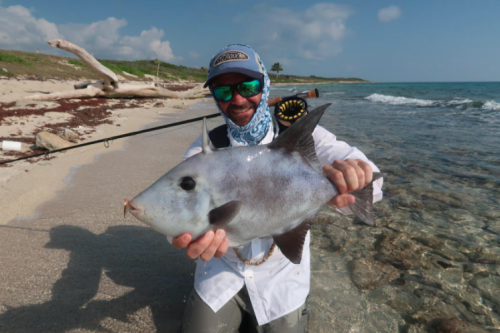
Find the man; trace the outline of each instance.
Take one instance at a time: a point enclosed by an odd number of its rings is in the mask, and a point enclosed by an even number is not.
[[[271,236],[253,240],[239,249],[228,249],[229,242],[222,229],[208,232],[194,241],[189,234],[180,235],[171,241],[176,248],[187,248],[186,254],[193,259],[199,257],[195,277],[195,287],[188,302],[183,323],[183,332],[237,332],[244,316],[249,316],[251,322],[257,332],[305,332],[307,321],[306,297],[309,293],[310,277],[310,255],[309,248],[310,234],[306,237],[301,264],[296,265],[290,262],[274,244]],[[226,146],[267,144],[277,137],[279,130],[267,104],[269,95],[270,83],[266,70],[257,53],[248,45],[232,44],[219,51],[211,61],[206,84],[210,89],[217,105],[227,125],[223,132],[216,130],[211,132],[212,142],[227,142]],[[372,181],[372,173],[379,170],[365,155],[355,148],[336,140],[335,136],[318,125],[313,134],[317,154],[325,175],[332,181],[341,193],[330,201],[329,205],[349,214],[348,206],[354,203],[354,197],[348,193],[362,188]],[[201,151],[201,136],[187,151],[185,159]],[[374,182],[374,202],[381,199],[382,179]],[[220,137],[212,137],[216,132]]]

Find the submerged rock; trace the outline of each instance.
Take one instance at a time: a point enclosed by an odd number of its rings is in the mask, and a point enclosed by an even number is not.
[[[428,250],[424,246],[420,246],[405,233],[385,233],[385,237],[379,244],[377,249],[380,254],[384,256],[396,267],[402,269],[417,269],[430,266],[430,259],[425,254]]]
[[[484,297],[495,303],[500,307],[500,277],[496,275],[488,275],[478,274],[470,281],[470,285],[478,289],[482,295]]]
[[[399,271],[391,265],[379,262],[371,258],[363,258],[359,259],[355,259],[348,264],[348,268],[353,282],[358,288],[363,290],[368,289],[373,289],[378,286],[398,277],[399,275]]]
[[[446,319],[440,322],[437,326],[437,331],[440,333],[488,333],[488,331],[479,326],[475,325],[471,323],[457,318],[451,319]]]

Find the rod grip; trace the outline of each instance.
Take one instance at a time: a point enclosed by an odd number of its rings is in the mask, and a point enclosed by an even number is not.
[[[308,98],[317,98],[319,97],[319,93],[318,89],[313,89],[305,93],[301,93],[294,96],[305,99]],[[268,106],[273,106],[282,100],[282,97],[278,97],[268,100]]]
[[[298,97],[306,99],[307,98],[318,98],[319,96],[319,91],[316,89],[314,89],[307,92],[295,95]]]
[[[268,106],[273,106],[282,100],[282,97],[278,97],[268,100]]]

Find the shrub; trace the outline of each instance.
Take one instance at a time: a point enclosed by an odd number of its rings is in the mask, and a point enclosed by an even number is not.
[[[0,62],[16,63],[29,66],[33,66],[33,64],[17,56],[12,55],[0,52]]]

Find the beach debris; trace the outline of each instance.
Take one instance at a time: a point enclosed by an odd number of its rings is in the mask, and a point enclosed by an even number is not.
[[[9,71],[5,68],[3,68],[1,69],[5,72],[7,72]]]
[[[22,147],[22,143],[21,142],[9,141],[3,141],[2,144],[2,150],[5,151],[21,151]]]
[[[55,48],[62,49],[75,55],[92,70],[100,75],[101,80],[93,83],[85,82],[74,86],[75,90],[71,91],[56,92],[47,94],[35,94],[26,96],[25,99],[50,101],[64,99],[86,98],[101,97],[112,98],[135,97],[151,97],[184,98],[188,99],[203,98],[210,94],[208,89],[203,87],[203,83],[197,85],[193,88],[185,91],[173,91],[162,87],[156,86],[153,82],[151,85],[125,84],[120,83],[116,74],[103,65],[84,49],[68,41],[60,39],[47,41],[49,45]],[[123,72],[126,76],[137,77],[134,75]]]
[[[133,78],[138,79],[138,76],[135,75],[127,72],[123,71],[123,75],[124,73],[125,75]]]
[[[47,109],[51,109],[56,108],[61,106],[59,103],[55,102],[40,101],[22,100],[17,100],[14,105],[8,108],[5,109],[10,110],[32,110]]]
[[[75,143],[80,139],[79,135],[70,129],[66,128],[63,132],[63,138],[68,141]]]
[[[312,133],[329,104],[326,104],[309,113],[303,120],[294,124],[270,144],[215,150],[211,150],[205,120],[202,133],[202,152],[189,158],[171,170],[126,205],[132,215],[154,229],[169,236],[177,236],[188,231],[195,239],[212,229],[225,228],[230,247],[236,247],[258,237],[272,236],[275,243],[289,260],[296,264],[301,262],[303,245],[311,224],[320,208],[339,193],[331,181],[325,178],[314,148]],[[352,193],[357,199],[350,209],[367,224],[373,225],[373,187],[371,183],[363,189]],[[374,181],[382,176],[375,173]]]
[[[72,146],[73,144],[69,142],[54,134],[47,132],[39,132],[36,136],[36,146],[42,148],[44,148],[48,150],[54,150],[58,149],[65,148]]]

